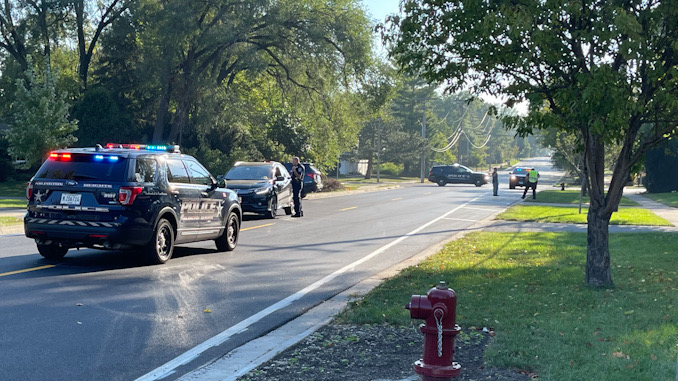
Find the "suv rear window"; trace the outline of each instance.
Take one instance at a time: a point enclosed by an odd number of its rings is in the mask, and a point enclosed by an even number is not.
[[[127,159],[123,157],[118,157],[115,162],[107,159],[99,161],[95,159],[95,155],[87,154],[72,154],[70,160],[60,160],[48,159],[37,172],[36,178],[52,179],[91,180],[98,180],[120,182],[124,181],[127,165]]]

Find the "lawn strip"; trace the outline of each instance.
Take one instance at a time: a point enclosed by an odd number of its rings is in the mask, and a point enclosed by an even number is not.
[[[678,193],[675,192],[671,193],[645,193],[641,195],[655,201],[666,205],[672,207],[678,208]]]
[[[508,209],[496,218],[501,220],[552,223],[564,223],[587,224],[587,208],[583,207],[580,215],[578,207],[530,205],[516,205]],[[672,226],[669,222],[646,209],[629,207],[622,208],[612,214],[610,225],[631,225],[654,226]]]
[[[671,380],[675,377],[676,339],[678,332],[678,263],[675,249],[678,245],[678,233],[617,234],[610,236],[612,277],[616,285],[614,289],[592,289],[584,284],[586,249],[586,233],[472,233],[462,239],[448,244],[443,250],[416,266],[405,269],[398,275],[387,280],[363,298],[353,302],[337,319],[342,323],[364,324],[383,323],[410,326],[409,312],[403,308],[413,294],[424,294],[440,280],[446,280],[458,295],[457,323],[466,327],[487,327],[496,331],[494,340],[484,353],[488,365],[537,371],[540,380],[590,379],[611,380]]]
[[[0,208],[26,208],[27,203],[25,198],[23,199],[0,199]]]
[[[22,219],[14,217],[0,217],[0,227],[16,225],[18,225],[22,223]]]
[[[538,192],[537,199],[533,199],[529,198],[524,201],[529,202],[549,203],[568,204],[579,204],[580,195],[580,191],[570,189],[565,191],[551,190],[543,190]],[[620,202],[620,206],[639,206],[640,204],[623,196]],[[588,195],[581,198],[583,204],[587,204],[590,202]]]
[[[6,182],[0,182],[0,196],[5,197],[25,197],[26,193],[26,187],[27,181],[8,181]]]

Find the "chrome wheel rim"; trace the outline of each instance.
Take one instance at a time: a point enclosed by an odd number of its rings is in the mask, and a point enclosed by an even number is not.
[[[163,226],[158,233],[156,243],[156,251],[160,259],[167,260],[169,257],[171,247],[170,245],[171,237],[171,233],[168,226]]]

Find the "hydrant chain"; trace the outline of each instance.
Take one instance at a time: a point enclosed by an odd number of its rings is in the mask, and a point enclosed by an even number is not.
[[[434,312],[434,316],[436,321],[437,331],[437,341],[438,357],[442,357],[443,343],[443,330],[442,319],[444,315],[444,311],[441,309],[436,309]]]

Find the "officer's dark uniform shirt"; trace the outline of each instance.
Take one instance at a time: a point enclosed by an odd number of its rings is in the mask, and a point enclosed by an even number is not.
[[[293,173],[293,178],[294,182],[298,184],[303,185],[303,180],[305,173],[305,168],[300,162],[295,169],[292,170],[297,174]]]

